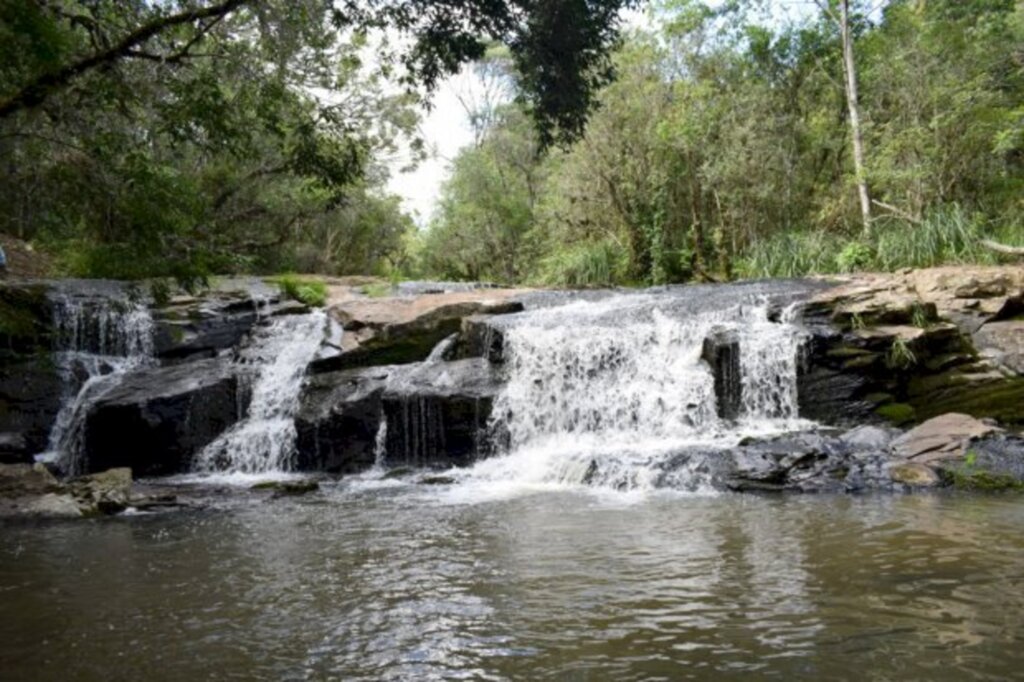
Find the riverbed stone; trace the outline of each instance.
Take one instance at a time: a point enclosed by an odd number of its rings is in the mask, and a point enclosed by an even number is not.
[[[891,445],[894,455],[901,459],[927,464],[945,460],[962,459],[972,440],[981,438],[1002,431],[994,425],[961,413],[949,413],[929,420],[912,429],[894,440]]]
[[[941,484],[941,478],[935,470],[923,463],[912,462],[892,462],[888,468],[889,475],[893,482],[915,488],[925,488],[936,487]]]
[[[132,495],[132,471],[126,466],[70,479],[66,484],[83,514],[84,515],[113,514],[121,512],[129,506]]]
[[[194,455],[244,415],[250,396],[232,363],[222,359],[208,359],[184,364],[145,370],[127,375],[118,386],[96,401],[86,416],[83,471],[95,472],[118,467],[129,467],[139,476],[167,475],[187,471]]]

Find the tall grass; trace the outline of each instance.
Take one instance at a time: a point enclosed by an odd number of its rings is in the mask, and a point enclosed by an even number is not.
[[[541,261],[534,279],[540,284],[552,286],[585,287],[608,286],[624,280],[627,265],[626,258],[621,247],[608,240],[578,244],[558,250]]]
[[[1020,245],[1024,240],[1024,231],[1020,228],[993,228],[977,217],[968,215],[958,205],[931,213],[920,223],[893,220],[877,223],[870,239],[856,239],[822,232],[806,231],[782,233],[753,244],[740,260],[737,272],[741,277],[790,277],[862,270],[891,271],[909,267],[917,268],[951,264],[989,264],[998,262],[999,255],[981,245],[981,239],[990,238],[1006,243]]]

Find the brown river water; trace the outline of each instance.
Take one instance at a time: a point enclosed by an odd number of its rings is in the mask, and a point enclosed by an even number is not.
[[[0,528],[0,673],[1,680],[672,680],[699,679],[1000,680],[1024,677],[1024,496],[952,495],[774,497],[596,493],[575,489],[537,490],[482,498],[462,495],[457,486],[371,485],[352,478],[305,497],[274,499],[239,493],[208,510],[63,523],[4,523]]]

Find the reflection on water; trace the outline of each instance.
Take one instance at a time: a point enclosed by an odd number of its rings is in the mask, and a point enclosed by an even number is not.
[[[220,511],[63,524],[0,525],[0,676],[4,679],[332,679],[628,680],[725,679],[747,675],[785,679],[1003,679],[1020,674],[1024,655],[1024,498],[1011,497],[906,496],[858,498],[816,497],[786,498],[653,496],[628,503],[572,491],[550,492],[473,504],[456,504],[442,491],[404,486],[361,488],[346,482],[306,499],[243,503]]]

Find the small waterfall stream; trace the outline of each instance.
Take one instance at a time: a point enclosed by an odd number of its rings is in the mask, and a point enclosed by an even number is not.
[[[697,309],[674,304],[672,297],[629,294],[594,302],[580,301],[509,316],[497,321],[504,336],[506,383],[494,402],[490,425],[492,439],[503,446],[504,455],[479,462],[469,474],[471,479],[508,483],[579,483],[623,489],[644,489],[654,486],[662,462],[684,448],[734,446],[743,436],[776,433],[809,425],[798,419],[796,386],[798,354],[803,334],[789,314],[754,296]],[[702,343],[712,332],[723,330],[738,339],[742,399],[736,420],[721,418],[717,409],[713,371],[702,358]]]
[[[306,368],[322,342],[327,318],[323,311],[315,311],[307,314],[277,316],[257,329],[251,343],[238,354],[237,362],[249,378],[252,397],[247,416],[204,448],[196,458],[194,470],[205,473],[222,472],[252,474],[291,471],[294,467],[296,432],[294,418],[299,406],[301,388]]]
[[[36,456],[38,461],[55,462],[61,470],[71,475],[82,474],[81,450],[85,418],[95,401],[116,385],[125,373],[153,364],[153,321],[148,306],[118,290],[98,296],[76,297],[64,292],[57,292],[51,301],[54,312],[55,348],[54,359],[64,387],[61,406],[49,435],[47,451]]]

